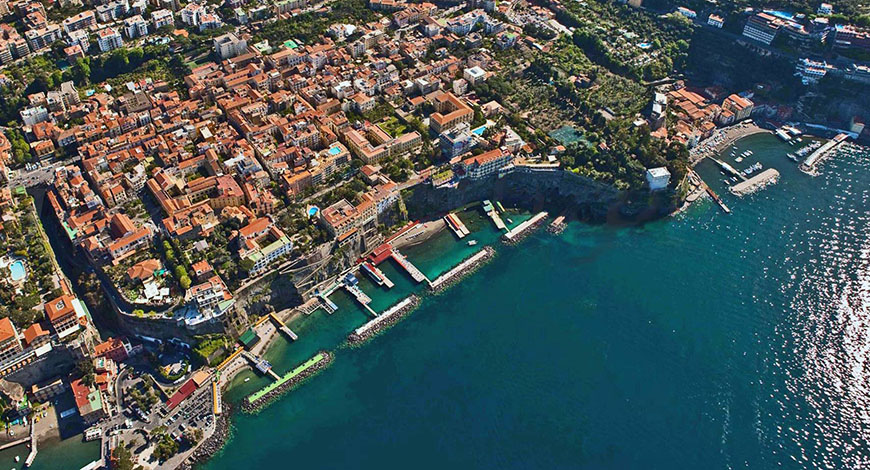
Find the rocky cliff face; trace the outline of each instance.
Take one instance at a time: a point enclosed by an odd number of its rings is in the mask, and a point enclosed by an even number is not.
[[[519,207],[532,211],[542,210],[563,211],[579,219],[597,222],[618,220],[627,221],[638,221],[657,217],[669,212],[670,204],[668,194],[651,195],[644,191],[629,193],[619,191],[612,187],[566,171],[544,171],[524,172],[516,171],[501,178],[493,177],[477,181],[463,180],[459,186],[454,188],[434,188],[429,185],[419,185],[403,194],[411,219],[418,219],[452,210],[470,203],[486,199],[498,200],[507,206]]]

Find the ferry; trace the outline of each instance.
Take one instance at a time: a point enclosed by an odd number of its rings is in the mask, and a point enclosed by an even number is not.
[[[384,285],[384,280],[382,276],[380,276],[376,269],[367,262],[363,262],[361,266],[363,271],[379,286]]]

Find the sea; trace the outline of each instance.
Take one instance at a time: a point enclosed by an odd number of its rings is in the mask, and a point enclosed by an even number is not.
[[[402,250],[431,279],[488,243],[498,251],[491,262],[441,295],[425,296],[420,307],[399,323],[360,347],[345,347],[345,336],[369,318],[343,291],[332,296],[339,308],[332,316],[321,310],[292,322],[298,342],[277,341],[265,356],[281,374],[325,348],[336,352],[333,365],[255,415],[234,414],[230,441],[202,469],[213,470],[285,468],[546,469],[841,469],[870,467],[870,336],[870,214],[870,152],[843,152],[824,162],[815,177],[802,173],[786,154],[797,149],[762,133],[738,141],[736,155],[750,148],[754,154],[739,164],[725,152],[724,159],[741,170],[757,162],[780,171],[779,182],[742,199],[728,193],[716,164],[705,160],[696,169],[732,210],[728,215],[706,197],[676,215],[631,228],[572,222],[560,236],[540,230],[515,247],[501,244],[493,224],[475,206],[458,213],[479,243],[471,247],[445,230],[425,244]],[[381,266],[397,286],[387,291],[361,277],[361,285],[379,312],[420,288],[389,260]],[[224,399],[238,401],[268,381],[247,371],[236,378]],[[38,458],[35,469],[73,468]],[[529,215],[508,214],[514,225]]]

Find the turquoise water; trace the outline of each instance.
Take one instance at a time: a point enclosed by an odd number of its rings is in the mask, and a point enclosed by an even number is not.
[[[341,154],[342,149],[340,147],[334,146],[335,147],[331,147],[328,151],[329,155],[333,155],[331,156],[338,155],[340,152]]]
[[[11,277],[12,281],[18,281],[24,279],[26,274],[24,263],[20,260],[16,260],[10,265],[10,269]]]
[[[793,149],[764,134],[741,141],[740,151],[751,146],[764,165],[777,167],[783,175],[779,184],[744,199],[723,195],[735,213],[725,216],[709,201],[701,201],[685,213],[640,227],[618,228],[574,223],[558,238],[541,231],[517,247],[498,246],[498,257],[474,276],[440,296],[427,298],[416,312],[383,335],[357,349],[338,349],[334,365],[257,416],[236,415],[233,437],[221,454],[205,466],[211,470],[296,466],[312,468],[605,468],[857,468],[870,462],[870,425],[867,419],[867,356],[868,236],[868,159],[846,156],[827,162],[817,178],[802,175],[784,155]],[[366,319],[347,299],[337,299],[342,309],[332,316],[314,314],[300,324],[303,340],[274,350],[290,367],[314,353],[313,342],[340,342],[347,332]],[[430,248],[406,253],[429,274],[456,262],[469,247],[442,236]],[[715,167],[704,162],[698,170],[721,193],[721,177]],[[386,265],[390,278],[408,281]],[[752,157],[737,167],[743,168],[755,162]]]

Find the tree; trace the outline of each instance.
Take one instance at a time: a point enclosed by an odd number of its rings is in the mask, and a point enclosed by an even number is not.
[[[87,359],[85,359],[78,362],[76,366],[76,370],[82,375],[82,383],[89,387],[94,385],[95,381],[95,368],[93,362]]]
[[[125,447],[123,440],[119,445],[112,450],[112,456],[113,464],[112,468],[119,470],[142,470],[141,466],[135,464],[131,451]]]
[[[190,287],[191,283],[191,279],[185,274],[179,279],[179,283],[183,289],[187,289]]]

